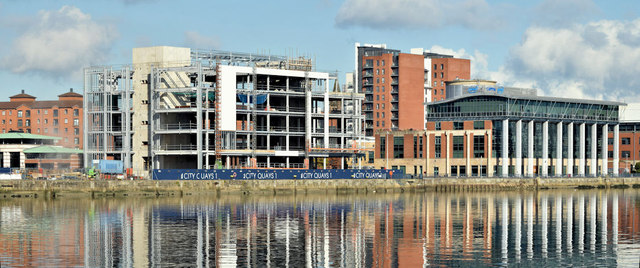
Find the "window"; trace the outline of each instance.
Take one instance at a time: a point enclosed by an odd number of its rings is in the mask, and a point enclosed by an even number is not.
[[[444,71],[444,65],[442,64],[440,66],[442,71],[443,69]]]
[[[79,109],[74,109],[73,112],[73,116],[79,116]]]
[[[18,111],[17,116],[19,118],[23,117],[23,111]]]
[[[48,110],[44,110],[44,114],[47,115],[48,114]]]
[[[622,151],[621,153],[621,157],[624,158],[630,158],[630,151]]]
[[[382,69],[382,73],[384,76],[385,73],[385,69]]]
[[[378,60],[376,62],[378,67],[379,65],[380,67],[380,61]]]
[[[423,138],[425,137],[421,136],[419,138],[419,145],[418,143],[419,149],[419,158],[422,158],[423,156]]]
[[[444,95],[444,90],[442,89],[440,89],[440,94],[443,95]]]
[[[463,158],[464,156],[464,136],[454,136],[453,139],[453,152],[452,154],[453,158]]]
[[[385,99],[385,95],[382,95],[382,99],[384,102]]]
[[[10,118],[9,122],[10,126],[12,124],[12,120]]]
[[[379,86],[376,86],[376,92],[379,93],[380,91],[380,90]]]
[[[74,135],[79,135],[79,128],[74,128]]]
[[[380,118],[379,113],[380,112],[376,112],[376,118]]]
[[[58,126],[58,119],[53,119],[53,126]]]
[[[474,129],[478,130],[479,129],[484,129],[484,121],[474,121]]]
[[[376,100],[378,101],[381,99],[379,97],[381,96],[377,95],[376,96]]]
[[[434,95],[437,95],[438,91],[436,90],[434,90]]]
[[[444,86],[444,81],[441,81],[441,86]]]
[[[394,137],[394,158],[404,158],[404,137],[402,136],[398,137]]]
[[[442,71],[441,74],[440,78],[444,78],[444,73]]]
[[[435,122],[435,130],[441,130],[441,122]]]
[[[44,119],[44,124],[48,124],[48,119]]]
[[[627,145],[631,144],[630,138],[621,138],[621,144],[623,145]]]
[[[40,109],[38,109],[37,112],[38,116],[40,113]]]
[[[386,104],[382,103],[382,109],[385,109],[385,105]]]
[[[385,86],[382,86],[382,92],[385,92]]]
[[[37,133],[40,133],[40,128],[38,128],[37,131]]]
[[[382,127],[385,127],[385,121],[382,121]]]
[[[385,118],[385,112],[382,112],[382,118]]]
[[[382,82],[384,85],[385,81],[385,78],[383,76],[382,78]]]
[[[434,78],[437,78],[437,74],[438,73],[434,72]]]
[[[456,130],[463,130],[463,124],[464,126],[463,122],[453,122],[453,129]]]
[[[67,134],[68,132],[68,128],[64,128],[64,133]]]
[[[438,86],[437,85],[437,81],[434,81],[433,84],[434,87]]]
[[[68,120],[66,117],[64,120],[65,125],[66,124],[68,124]]]
[[[379,104],[376,104],[376,109],[379,109]]]
[[[436,70],[437,70],[437,64],[434,64],[434,65],[433,69]]]
[[[376,122],[376,127],[379,127],[381,125],[379,123],[381,122],[377,121]]]
[[[4,116],[5,115],[5,111],[2,111],[2,115]]]
[[[29,127],[30,125],[30,119],[26,119],[25,122],[25,126]]]
[[[381,70],[377,69],[376,70],[376,75],[379,75],[380,72],[379,71]]]
[[[79,138],[74,138],[74,144],[79,144]]]
[[[608,145],[613,145],[613,139],[608,139]]]
[[[23,122],[22,119],[18,119],[17,121],[17,125],[18,127],[22,127],[23,126]]]
[[[54,134],[58,134],[59,130],[58,128],[54,128],[53,131]]]
[[[53,110],[53,115],[54,117],[58,117],[58,110]]]
[[[608,158],[613,158],[613,151],[608,151]]]
[[[374,152],[368,152],[368,163],[374,163]]]
[[[64,112],[65,115],[69,114],[68,113],[68,109],[65,109]]]
[[[44,130],[44,133],[48,133],[48,129],[46,127]]]
[[[385,66],[385,60],[382,60],[382,66]]]
[[[485,157],[484,152],[485,137],[483,136],[473,136],[473,150],[474,158],[481,158]]]
[[[5,124],[5,120],[3,118],[2,123],[3,124]]]
[[[436,136],[435,138],[434,145],[435,154],[435,158],[441,158],[441,138],[440,136]]]
[[[380,158],[385,158],[386,148],[386,138],[384,137],[380,137]]]
[[[30,110],[26,110],[25,112],[25,116],[28,117],[30,117]]]
[[[40,124],[40,119],[37,119],[37,124]]]

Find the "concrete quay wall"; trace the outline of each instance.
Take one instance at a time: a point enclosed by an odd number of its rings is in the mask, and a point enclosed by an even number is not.
[[[551,189],[566,188],[640,188],[640,177],[634,178],[436,178],[414,179],[345,179],[323,180],[193,180],[171,181],[138,180],[130,181],[106,180],[91,181],[87,180],[64,180],[50,181],[28,180],[6,180],[0,181],[0,198],[25,197],[39,197],[50,198],[76,196],[81,197],[120,196],[177,196],[203,194],[221,195],[276,194],[307,194],[311,193],[328,194],[373,193],[383,192],[460,191],[527,190]]]

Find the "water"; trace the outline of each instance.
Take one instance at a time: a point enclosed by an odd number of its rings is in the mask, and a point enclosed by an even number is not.
[[[638,267],[640,260],[640,190],[575,190],[528,192],[444,193],[337,196],[240,197],[216,198],[192,195],[184,198],[112,199],[61,199],[52,201],[25,199],[0,201],[0,263],[2,267],[23,266],[77,266],[100,267],[192,266],[214,267],[237,266],[270,267],[394,267],[445,266],[619,266]]]

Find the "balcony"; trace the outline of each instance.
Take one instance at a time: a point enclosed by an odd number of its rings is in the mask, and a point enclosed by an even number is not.
[[[363,77],[373,77],[373,71],[366,71],[363,73]]]
[[[396,77],[392,77],[392,79],[391,84],[394,85],[398,85],[398,78]]]
[[[391,75],[392,76],[398,76],[399,75],[399,71],[397,69],[393,69]]]
[[[197,129],[197,124],[193,123],[189,123],[177,122],[179,123],[165,124],[160,124],[157,126],[157,130],[192,130]]]

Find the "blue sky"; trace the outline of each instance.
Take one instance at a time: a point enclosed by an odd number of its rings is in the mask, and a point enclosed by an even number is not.
[[[342,83],[344,73],[353,71],[354,43],[385,43],[390,47],[409,52],[409,48],[422,47],[437,52],[451,53],[472,60],[472,77],[497,80],[506,85],[539,88],[544,95],[639,102],[640,92],[640,1],[545,0],[541,1],[449,0],[390,0],[240,1],[99,0],[83,1],[41,0],[0,0],[0,81],[0,101],[24,89],[40,99],[52,99],[72,87],[78,90],[82,89],[82,68],[90,65],[127,64],[131,62],[131,48],[143,46],[164,45],[246,52],[269,52],[273,54],[297,54],[315,57],[318,70],[339,71]]]

